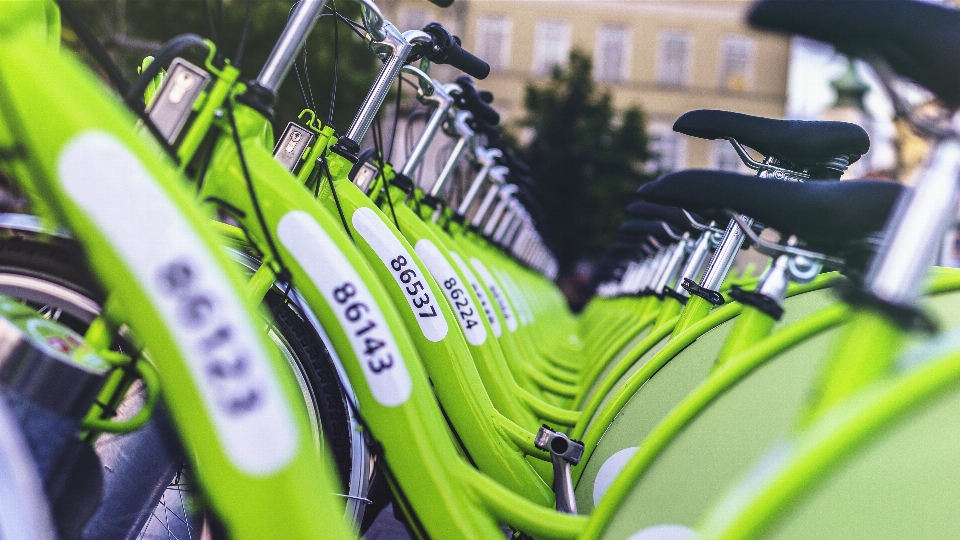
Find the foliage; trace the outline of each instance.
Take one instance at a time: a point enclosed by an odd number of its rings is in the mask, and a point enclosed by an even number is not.
[[[538,199],[543,208],[547,228],[552,232],[552,245],[561,267],[561,273],[568,273],[577,260],[595,257],[613,241],[615,231],[625,218],[624,210],[638,186],[652,179],[643,166],[650,157],[643,113],[638,107],[632,107],[618,115],[613,107],[610,92],[598,90],[592,78],[591,59],[582,52],[573,51],[567,69],[554,68],[550,82],[543,86],[530,85],[526,88],[525,103],[528,112],[523,124],[533,130],[533,138],[520,153],[531,169]]]
[[[84,21],[107,46],[129,80],[134,80],[142,58],[150,53],[156,45],[183,33],[194,33],[214,41],[223,55],[232,59],[235,55],[242,28],[247,5],[247,0],[73,0]],[[366,45],[343,21],[339,21],[339,63],[334,125],[341,132],[346,130],[375,77],[380,64]],[[249,26],[241,67],[243,77],[250,79],[255,77],[266,60],[284,25],[294,2],[290,0],[252,0]],[[317,24],[307,42],[306,51],[306,71],[309,75],[314,101],[319,118],[326,122],[334,73],[334,18],[330,9],[335,3],[331,1],[325,14]],[[277,104],[277,119],[281,125],[295,118],[305,106],[295,73],[292,69],[279,92]],[[359,19],[358,3],[341,0],[336,6],[342,15],[355,20]],[[82,48],[69,25],[64,23],[64,42],[78,52]],[[206,15],[205,5],[209,8],[212,31]],[[303,78],[303,58],[301,54],[300,73]]]

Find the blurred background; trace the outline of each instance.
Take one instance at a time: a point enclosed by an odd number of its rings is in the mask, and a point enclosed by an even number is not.
[[[859,124],[871,135],[871,151],[849,170],[845,178],[869,177],[907,183],[926,153],[926,143],[901,126],[869,69],[815,42],[754,31],[743,23],[749,0],[460,0],[443,10],[423,0],[377,0],[386,17],[401,30],[418,29],[435,20],[463,39],[463,46],[491,64],[491,75],[477,85],[493,93],[504,131],[531,170],[549,242],[560,262],[559,282],[575,310],[593,295],[593,265],[624,218],[623,211],[637,187],[665,172],[689,167],[747,171],[728,142],[688,138],[672,131],[673,121],[687,111],[705,108],[727,110],[774,118],[842,120]],[[214,39],[225,52],[235,50],[246,3],[242,0],[74,0],[80,11],[132,79],[143,57],[174,36],[189,31]],[[278,120],[283,125],[307,106],[345,130],[381,65],[349,26],[328,16],[321,20],[310,39],[296,75],[289,77],[279,97]],[[255,0],[243,75],[255,76],[294,3],[290,0]],[[422,118],[409,88],[389,98],[380,116],[392,161],[399,164]],[[944,240],[945,261],[960,265],[957,231]],[[328,7],[356,20],[359,10],[353,1],[330,2]],[[436,148],[421,174],[433,174],[448,148]],[[432,74],[441,81],[451,81],[458,74],[446,66],[437,66]],[[745,251],[735,264],[739,270],[763,260]],[[65,26],[64,41],[80,51],[73,31]]]

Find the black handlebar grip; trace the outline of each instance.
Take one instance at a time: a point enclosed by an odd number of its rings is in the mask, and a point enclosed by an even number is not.
[[[459,45],[454,45],[449,48],[446,59],[446,63],[478,79],[484,79],[490,74],[490,68],[489,64],[465,50]]]
[[[454,0],[429,0],[431,3],[439,7],[444,8],[448,7],[453,4]]]
[[[476,78],[482,79],[489,75],[490,69],[489,65],[485,62],[462,48],[459,38],[453,35],[437,22],[432,22],[424,27],[423,31],[433,37],[433,47],[424,52],[424,56],[435,63],[450,65]]]
[[[500,118],[499,113],[484,101],[481,97],[472,80],[466,75],[460,75],[455,82],[460,87],[461,92],[457,99],[457,106],[462,109],[470,111],[475,118],[486,124],[493,126],[499,124]]]

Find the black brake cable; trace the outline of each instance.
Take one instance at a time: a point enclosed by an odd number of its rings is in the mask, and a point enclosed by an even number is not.
[[[332,127],[338,83],[339,53],[339,20],[340,16],[337,10],[335,0],[333,0],[332,7],[334,18],[334,58],[333,75],[327,125]]]
[[[233,63],[235,68],[239,70],[241,65],[241,62],[245,47],[251,14],[252,0],[247,0],[243,24],[238,42],[236,54]]]
[[[395,211],[394,206],[385,174],[385,167],[383,151],[384,146],[382,136],[382,130],[379,113],[374,120],[372,133],[374,140],[375,151],[379,167],[379,173],[384,182],[381,185],[381,191],[386,198],[390,209],[393,220],[398,231],[400,231],[399,223]]]
[[[70,1],[66,0],[57,0],[63,18],[68,21],[80,40],[105,72],[112,85],[124,96],[128,91],[130,84],[120,69],[106,50],[80,16]]]
[[[321,174],[326,177],[330,185],[332,195],[342,223],[346,232],[354,244],[356,242],[349,227],[336,190],[335,185],[331,171],[330,171],[327,158],[329,150],[325,148],[324,153],[321,159],[322,169]],[[322,177],[318,184],[322,181]]]
[[[208,0],[203,0],[204,15],[212,41],[219,52],[220,48],[220,43],[219,36],[216,30],[212,11]]]
[[[387,154],[386,161],[391,162],[392,160],[392,154],[395,144],[397,132],[398,122],[400,114],[400,110],[402,95],[402,91],[404,79],[402,75],[398,76],[397,93],[395,104],[394,119],[392,128],[391,143]]]
[[[234,114],[232,103],[227,99],[225,106],[233,140],[235,145],[249,196],[258,221],[274,260],[279,268],[276,274],[278,280],[292,282],[292,276],[284,264],[265,220],[254,186],[242,146]]]
[[[223,4],[223,0],[216,0],[217,9],[218,13],[218,21],[219,25],[218,34],[223,41],[223,44],[225,47],[226,37],[225,20],[224,15]]]
[[[115,89],[124,97],[128,94],[132,85],[123,75],[119,67],[112,59],[104,46],[82,19],[68,0],[57,0],[61,12],[77,34],[83,44],[94,58],[99,66],[106,72]],[[175,150],[161,133],[154,123],[141,107],[128,107],[139,119],[176,165],[180,166],[180,160]]]

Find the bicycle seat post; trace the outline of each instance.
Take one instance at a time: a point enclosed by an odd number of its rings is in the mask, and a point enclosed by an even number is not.
[[[960,141],[956,137],[942,141],[937,145],[911,194],[903,196],[898,202],[890,219],[885,239],[871,265],[865,280],[865,289],[873,296],[892,305],[915,306],[919,299],[925,271],[932,263],[948,221],[955,211],[958,194],[958,179],[960,175]],[[956,116],[953,124],[958,124]]]

